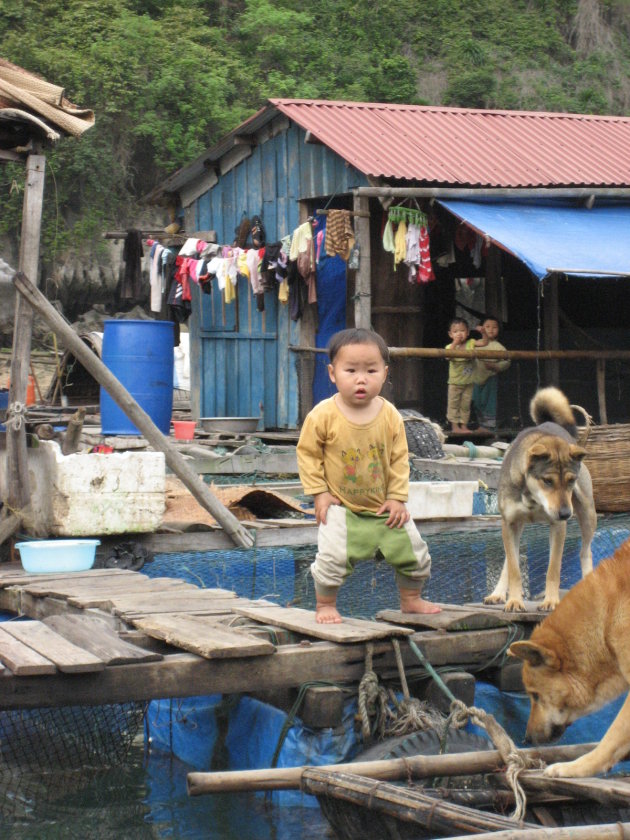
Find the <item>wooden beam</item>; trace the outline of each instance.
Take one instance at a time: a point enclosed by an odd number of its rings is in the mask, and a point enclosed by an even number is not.
[[[542,298],[544,327],[544,344],[546,350],[558,351],[559,339],[559,318],[558,295],[558,274],[552,274],[545,282],[544,287],[546,291]],[[546,384],[559,386],[559,365],[557,359],[549,359],[545,363]]]
[[[16,677],[9,673],[0,673],[0,710],[43,706],[92,705],[182,697],[216,693],[246,693],[254,687],[260,691],[273,688],[297,687],[307,682],[326,681],[341,684],[359,682],[365,671],[366,644],[339,644],[327,642],[311,642],[306,646],[298,644],[280,646],[273,655],[245,657],[235,660],[224,659],[210,660],[188,653],[165,655],[161,662],[127,664],[109,667],[98,674],[73,674],[71,679],[59,674],[51,674],[42,679],[28,676]],[[463,632],[455,634],[417,633],[412,637],[427,659],[435,666],[447,664],[461,665],[464,669],[486,661],[506,644],[509,632],[506,627],[488,630]],[[394,651],[389,641],[372,642],[374,670],[384,678],[398,674]],[[406,667],[418,666],[418,661],[409,647],[403,643],[401,649]]]
[[[356,217],[356,241],[359,247],[359,267],[356,273],[354,317],[355,327],[369,329],[371,325],[371,250],[370,231],[369,198],[360,196],[354,196],[353,203],[353,209]]]
[[[81,339],[36,287],[32,285],[24,275],[18,272],[13,279],[13,283],[19,292],[42,317],[82,364],[107,391],[155,449],[164,453],[169,467],[184,483],[198,502],[212,515],[228,534],[235,544],[248,548],[253,545],[253,537],[209,489],[184,459],[177,449],[157,427],[153,421],[99,358]]]
[[[16,303],[13,340],[13,349],[11,367],[11,378],[6,427],[7,507],[18,515],[29,507],[30,500],[30,485],[27,460],[26,429],[24,418],[12,418],[10,411],[12,406],[25,405],[30,360],[33,314],[31,305],[19,295]],[[45,173],[45,156],[31,153],[27,160],[22,219],[22,226],[18,269],[32,279],[35,288],[38,282],[40,239]]]
[[[606,400],[605,382],[606,382],[606,359],[596,359],[596,376],[598,403],[600,419],[600,423],[605,425],[608,424]]]

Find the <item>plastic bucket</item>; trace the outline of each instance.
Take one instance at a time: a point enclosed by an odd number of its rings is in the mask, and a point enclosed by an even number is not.
[[[105,321],[102,349],[102,361],[164,434],[169,435],[172,411],[174,354],[174,323],[169,321],[111,320]],[[103,434],[137,435],[142,433],[101,386],[100,394],[101,428]]]
[[[196,425],[196,421],[177,421],[173,420],[174,437],[179,440],[192,440],[194,437],[194,433]]]

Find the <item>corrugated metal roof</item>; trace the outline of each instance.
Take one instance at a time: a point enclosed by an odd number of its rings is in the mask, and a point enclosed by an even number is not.
[[[290,99],[270,99],[270,104],[367,176],[409,181],[428,186],[505,188],[618,187],[630,185],[630,118],[556,113],[478,110],[428,106]]]

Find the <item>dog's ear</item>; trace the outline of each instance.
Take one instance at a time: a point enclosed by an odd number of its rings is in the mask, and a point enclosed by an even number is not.
[[[572,444],[569,448],[569,454],[572,460],[581,462],[587,454],[587,451],[578,445]]]
[[[557,669],[561,666],[557,655],[552,651],[537,644],[530,641],[519,641],[512,644],[508,650],[509,655],[513,656],[527,662],[534,667],[546,666],[553,669]]]
[[[548,447],[539,442],[532,445],[528,452],[528,463],[530,467],[534,462],[544,460],[549,460],[550,456]]]

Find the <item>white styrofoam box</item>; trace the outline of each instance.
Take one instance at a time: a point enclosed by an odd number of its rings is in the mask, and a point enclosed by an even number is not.
[[[479,490],[479,481],[439,481],[435,482],[409,482],[409,494],[407,506],[413,519],[456,518],[471,516],[473,511],[473,494]]]
[[[41,441],[38,447],[27,450],[32,512],[32,526],[34,530],[58,536],[92,536],[97,535],[148,532],[155,530],[161,523],[165,508],[165,457],[163,452],[117,452],[109,454],[80,453],[64,456],[57,441]],[[0,487],[5,470],[3,464],[0,473]]]

